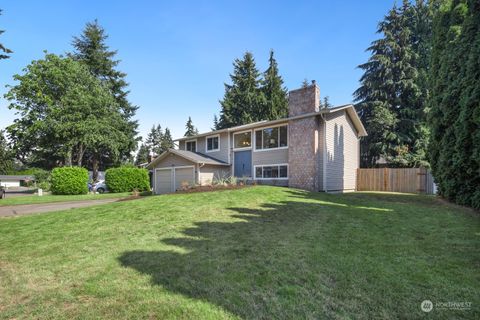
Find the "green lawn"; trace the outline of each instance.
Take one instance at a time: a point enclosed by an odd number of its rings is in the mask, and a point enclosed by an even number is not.
[[[258,186],[229,191],[168,195],[54,213],[0,219],[0,319],[71,319],[192,319],[257,318],[265,319],[364,318],[417,318],[428,316],[419,309],[424,299],[436,302],[471,302],[472,310],[462,311],[435,309],[427,315],[436,318],[480,318],[480,219],[478,213],[444,204],[433,197],[411,195],[370,193],[334,194],[311,193],[293,189]]]
[[[130,195],[130,193],[105,193],[103,194],[97,194],[75,195],[45,195],[41,197],[37,195],[21,196],[11,197],[7,194],[5,199],[0,199],[0,206],[27,204],[47,203],[54,202],[79,201],[82,200],[105,199],[112,198],[119,198],[126,197]]]

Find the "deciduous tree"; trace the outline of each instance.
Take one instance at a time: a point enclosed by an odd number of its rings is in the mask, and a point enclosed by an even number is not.
[[[56,159],[57,163],[50,163],[51,166],[60,165],[70,166],[74,164],[81,166],[84,152],[88,150],[96,151],[106,147],[113,152],[118,152],[127,138],[123,131],[118,128],[115,122],[122,121],[118,105],[106,86],[93,76],[85,65],[72,59],[47,53],[44,59],[34,61],[24,69],[24,74],[13,76],[18,84],[10,87],[5,97],[11,102],[8,108],[16,110],[19,116],[7,130],[16,152],[20,159],[38,159],[44,157]]]

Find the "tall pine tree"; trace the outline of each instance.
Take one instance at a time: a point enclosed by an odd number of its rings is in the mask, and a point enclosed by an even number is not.
[[[377,32],[383,35],[381,39],[374,41],[368,49],[371,53],[371,57],[368,62],[359,66],[365,72],[360,80],[362,85],[354,93],[357,109],[363,121],[366,125],[369,136],[363,139],[361,145],[361,166],[366,167],[375,166],[378,159],[383,158],[392,166],[406,167],[428,165],[426,161],[426,134],[425,120],[426,95],[422,95],[421,82],[418,70],[422,68],[416,49],[424,46],[417,42],[421,39],[425,36],[413,37],[411,32],[415,27],[417,11],[408,1],[404,0],[402,7],[398,8],[394,6],[379,25]]]
[[[264,104],[262,107],[262,120],[274,120],[288,117],[288,91],[283,85],[284,83],[282,78],[279,73],[277,62],[274,57],[274,51],[271,49],[269,57],[269,68],[264,72],[262,82],[261,90],[265,98]]]
[[[170,131],[167,127],[166,129],[161,142],[161,152],[164,152],[168,150],[169,149],[174,147],[173,139]]]
[[[110,150],[98,150],[91,152],[87,152],[86,155],[91,162],[94,170],[99,166],[99,162],[106,164],[118,163],[129,158],[132,151],[136,149],[138,139],[136,138],[138,125],[137,121],[132,119],[138,107],[131,104],[128,100],[128,84],[125,80],[126,74],[116,69],[120,61],[115,59],[116,51],[111,51],[106,43],[108,36],[96,20],[93,22],[87,23],[80,37],[74,37],[72,44],[75,50],[71,56],[76,59],[87,65],[93,75],[107,85],[120,108],[123,121],[117,123],[118,129],[124,133],[128,138],[120,148],[120,152],[114,155],[108,152]],[[111,155],[106,159],[104,155]]]
[[[150,152],[146,144],[144,143],[142,143],[137,153],[136,160],[135,158],[135,163],[137,166],[142,164],[147,163],[150,161]]]
[[[149,153],[153,153],[157,155],[161,154],[162,152],[162,143],[164,134],[160,124],[156,125],[158,126],[153,125],[145,141],[146,148],[147,148]]]
[[[227,128],[252,122],[262,120],[263,113],[261,108],[265,100],[260,88],[260,73],[257,68],[252,53],[246,52],[242,59],[236,59],[233,64],[235,69],[230,76],[232,84],[225,84],[225,94],[221,104],[221,111],[218,125],[219,129]]]
[[[215,113],[213,120],[213,127],[210,129],[214,130],[212,131],[219,130],[219,123],[217,115]]]
[[[191,117],[189,117],[186,124],[186,131],[184,135],[186,137],[193,136],[198,134],[198,131],[193,124]]]
[[[2,55],[0,52],[0,59],[6,59],[10,57],[9,54],[13,53],[11,52],[13,51],[7,48],[1,43],[0,44],[0,51],[4,53]],[[0,30],[0,35],[4,33],[6,31],[4,30]],[[0,16],[2,12],[2,11],[0,8]]]

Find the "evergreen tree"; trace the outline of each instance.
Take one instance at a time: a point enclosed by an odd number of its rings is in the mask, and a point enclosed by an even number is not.
[[[306,78],[302,81],[301,86],[303,88],[307,88],[309,86],[309,82],[307,78]]]
[[[137,165],[137,166],[142,164],[147,163],[150,161],[150,152],[146,144],[144,143],[142,143],[137,153],[136,159],[135,161],[135,165]]]
[[[405,0],[401,8],[393,7],[379,26],[377,32],[383,35],[381,39],[374,41],[368,49],[372,54],[368,62],[359,66],[365,72],[360,80],[362,86],[354,92],[357,111],[365,124],[369,135],[361,141],[361,160],[363,168],[375,166],[377,160],[383,156],[391,166],[400,166],[405,167],[427,165],[425,152],[427,135],[425,114],[426,96],[422,95],[421,82],[418,70],[423,67],[419,64],[418,55],[414,48],[424,47],[417,42],[427,36],[413,37],[412,30],[415,26],[417,10],[410,5],[409,1]]]
[[[164,137],[163,131],[160,124],[156,125],[158,126],[153,125],[149,133],[145,142],[145,145],[149,152],[150,153],[154,153],[155,155],[159,155],[163,152],[162,147],[163,135]]]
[[[13,154],[9,147],[8,146],[7,141],[4,135],[4,131],[0,129],[0,174],[5,175],[9,174],[13,169],[13,163],[14,165],[13,157],[14,159]]]
[[[480,84],[478,80],[480,76],[480,5],[479,1],[463,0],[441,1],[434,19],[432,57],[430,68],[430,77],[431,85],[429,122],[431,129],[431,134],[429,148],[429,158],[432,166],[432,170],[441,195],[452,201],[480,209]]]
[[[260,74],[256,67],[252,53],[246,52],[242,60],[237,59],[233,62],[234,70],[230,77],[233,84],[225,84],[225,94],[221,104],[221,111],[220,118],[218,123],[219,129],[227,128],[252,122],[262,120],[263,113],[261,107],[264,102],[264,98],[260,88]]]
[[[219,130],[219,124],[217,115],[215,113],[213,120],[213,127],[210,129],[214,130],[212,131]]]
[[[194,126],[192,122],[191,117],[189,117],[187,122],[186,125],[186,131],[184,135],[185,137],[194,136],[198,134],[198,131]]]
[[[2,59],[6,59],[10,57],[9,54],[13,52],[12,51],[4,46],[1,42],[0,44],[0,51],[4,53],[2,54],[0,54],[0,60]],[[0,30],[0,35],[4,33],[6,31],[4,30]],[[0,16],[2,12],[2,11],[0,8]]]
[[[119,60],[115,60],[116,51],[110,51],[106,43],[108,36],[103,28],[95,21],[87,24],[80,37],[74,37],[72,44],[75,50],[71,56],[88,66],[93,75],[104,83],[110,90],[120,108],[121,115],[123,120],[116,123],[118,129],[124,133],[128,138],[122,146],[120,152],[116,154],[114,158],[105,159],[104,155],[114,156],[109,150],[99,150],[94,152],[90,152],[89,155],[93,167],[98,166],[98,162],[105,162],[116,163],[129,158],[132,151],[136,149],[138,139],[136,138],[138,125],[137,121],[132,119],[138,107],[131,104],[128,100],[128,92],[127,88],[128,84],[125,80],[126,74],[117,70]]]
[[[174,147],[173,139],[171,135],[170,131],[167,127],[165,130],[165,132],[162,138],[161,147],[161,152],[164,152],[168,150],[169,149]]]
[[[334,106],[330,103],[329,96],[325,96],[322,103],[322,100],[320,103],[320,108],[322,109],[326,109],[331,108]]]
[[[262,120],[274,120],[288,117],[288,91],[283,85],[283,79],[279,74],[278,65],[275,59],[273,50],[271,49],[269,59],[269,66],[263,75],[262,85],[261,89],[265,98],[265,103],[261,110],[262,114]]]

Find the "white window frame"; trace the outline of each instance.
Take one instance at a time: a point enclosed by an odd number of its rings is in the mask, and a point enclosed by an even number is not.
[[[254,165],[254,179],[257,180],[288,180],[289,178],[289,167],[288,163],[282,163],[280,164],[270,164]],[[286,166],[287,168],[287,177],[268,178],[257,178],[256,173],[257,166],[258,167],[262,167],[262,177],[263,175],[263,167],[268,167],[270,166],[277,166],[279,174],[280,174],[280,166]]]
[[[191,142],[195,142],[195,151],[193,152],[197,152],[197,146],[198,144],[197,139],[189,139],[191,140],[186,140],[185,143],[185,151],[189,151],[187,149],[187,143]]]
[[[220,145],[220,134],[215,134],[217,135],[213,135],[207,136],[205,138],[205,152],[207,153],[216,152],[220,151],[221,146]],[[208,150],[208,139],[210,138],[214,138],[217,137],[218,139],[218,148],[216,149]]]
[[[233,146],[233,151],[240,151],[247,150],[251,150],[253,145],[253,134],[252,130],[243,130],[245,131],[234,132],[232,136]],[[246,133],[249,132],[251,137],[251,145],[250,147],[236,148],[235,147],[235,135],[240,134]]]
[[[277,124],[279,125],[267,126],[260,128],[254,130],[254,133],[252,139],[253,147],[254,145],[253,151],[256,152],[260,152],[276,150],[288,149],[289,141],[289,128],[288,124]],[[257,131],[262,131],[265,129],[273,128],[277,127],[281,127],[286,125],[287,129],[287,146],[283,147],[271,148],[263,148],[263,131],[262,134],[262,149],[257,149],[256,144],[256,137]],[[280,144],[280,129],[278,135],[278,140]]]

